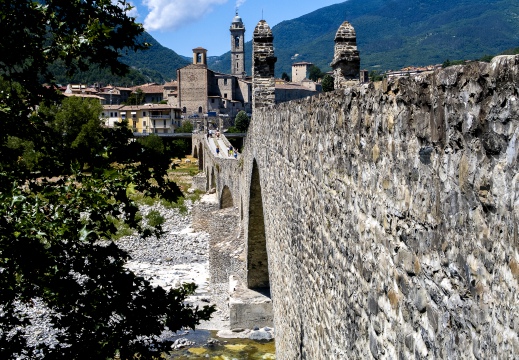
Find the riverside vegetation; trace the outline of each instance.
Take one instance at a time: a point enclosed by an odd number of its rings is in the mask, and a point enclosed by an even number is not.
[[[132,134],[125,125],[112,129],[102,128],[95,105],[85,100],[69,100],[64,103],[54,88],[49,66],[60,60],[70,76],[95,64],[123,76],[129,68],[120,61],[120,53],[147,49],[147,44],[137,41],[144,29],[126,14],[131,7],[124,1],[103,0],[74,2],[21,0],[0,3],[0,28],[4,35],[0,41],[2,59],[0,66],[0,248],[0,358],[5,359],[35,358],[58,359],[69,358],[80,359],[133,358],[137,353],[143,360],[155,357],[170,346],[156,337],[167,328],[172,331],[195,326],[215,312],[212,306],[194,307],[183,302],[197,287],[192,283],[165,291],[125,268],[129,255],[114,244],[101,245],[117,231],[114,218],[145,236],[161,235],[160,218],[152,215],[156,228],[141,224],[136,203],[127,189],[131,188],[147,197],[176,202],[182,195],[178,186],[167,177],[171,156],[132,139]],[[30,311],[40,305],[49,310],[47,319],[57,331],[54,342],[29,343],[28,333],[32,325]],[[52,84],[43,88],[42,83]]]

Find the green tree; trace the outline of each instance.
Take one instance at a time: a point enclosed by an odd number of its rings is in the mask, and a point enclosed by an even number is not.
[[[250,120],[245,111],[241,110],[243,111],[238,112],[238,113],[235,120],[235,127],[241,132],[247,132],[249,127],[250,121]]]
[[[373,70],[371,71],[370,71],[368,76],[369,76],[370,81],[374,82],[377,81],[381,81],[383,79],[383,75],[377,70]]]
[[[157,135],[152,133],[147,136],[139,138],[138,140],[141,145],[145,148],[154,152],[158,155],[163,155],[165,151],[165,147],[162,138]]]
[[[182,123],[182,125],[176,129],[175,130],[176,133],[192,133],[194,128],[192,122],[188,120],[184,120]]]
[[[327,92],[335,90],[334,89],[334,80],[332,76],[328,74],[326,74],[323,78],[321,85],[322,85],[323,92]]]
[[[283,80],[288,82],[292,81],[290,79],[290,76],[285,72],[283,72],[281,78]]]
[[[72,157],[84,165],[92,161],[92,158],[98,156],[102,151],[102,124],[100,117],[103,109],[100,103],[97,99],[87,99],[74,96],[63,99],[61,106],[54,106],[48,109],[42,103],[40,111],[53,114],[54,120],[49,124],[56,133],[55,138],[61,140],[60,146],[69,149],[67,156]]]
[[[144,104],[145,98],[145,96],[143,91],[141,88],[137,88],[134,92],[131,93],[126,102],[127,105],[140,105]]]
[[[313,81],[317,82],[320,79],[326,74],[322,73],[321,69],[315,65],[311,65],[309,69],[309,73],[308,78]]]
[[[55,91],[49,66],[59,60],[70,75],[96,64],[122,76],[129,68],[118,60],[121,53],[146,48],[145,44],[135,42],[143,30],[126,12],[131,8],[124,0],[42,1],[0,1],[0,29],[3,35],[0,41],[0,154],[0,313],[0,359],[14,359],[23,356],[34,359],[36,351],[49,359],[111,359],[118,352],[122,359],[131,359],[136,353],[146,360],[169,348],[170,344],[154,339],[166,326],[173,331],[196,325],[214,311],[213,307],[193,308],[183,302],[194,289],[192,284],[168,291],[153,286],[123,267],[129,256],[110,241],[116,230],[113,219],[118,218],[144,235],[160,234],[160,228],[142,228],[137,215],[137,206],[126,192],[130,185],[148,197],[160,196],[173,202],[181,195],[178,187],[167,180],[168,158],[134,140],[126,124],[110,129],[101,128],[93,118],[97,110],[87,102],[79,104],[70,99],[62,104],[60,95]],[[48,306],[51,323],[62,331],[56,335],[59,345],[49,346],[43,343],[34,348],[29,346],[23,331],[31,321],[17,310],[17,304],[29,305],[37,300]],[[93,148],[88,155],[88,173],[83,172],[81,149]],[[81,112],[80,116],[73,115],[74,108]],[[41,86],[43,82],[50,83],[50,87]]]

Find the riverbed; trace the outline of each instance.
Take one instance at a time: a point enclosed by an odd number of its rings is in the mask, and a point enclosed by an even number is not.
[[[151,210],[158,210],[165,219],[163,226],[164,236],[157,238],[152,237],[145,239],[135,235],[125,237],[116,242],[119,246],[129,252],[132,260],[127,263],[127,267],[137,274],[149,280],[152,285],[160,286],[166,289],[178,286],[186,282],[194,282],[198,287],[194,295],[190,296],[188,301],[194,305],[202,306],[211,304],[210,278],[208,258],[209,248],[209,235],[203,232],[194,232],[191,226],[191,214],[192,204],[187,201],[188,213],[183,215],[175,208],[166,208],[159,203],[150,206],[146,205],[140,206],[140,211],[144,216]],[[199,325],[196,331],[187,331],[177,334],[165,333],[161,338],[187,345],[179,349],[173,351],[168,355],[168,359],[211,359],[220,360],[275,359],[275,346],[274,341],[257,341],[248,339],[252,331],[248,330],[237,333],[230,332],[228,318],[221,317],[222,312],[217,310],[212,319]]]

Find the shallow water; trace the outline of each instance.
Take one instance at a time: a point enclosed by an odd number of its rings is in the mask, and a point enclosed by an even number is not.
[[[185,337],[200,345],[193,345],[192,347],[180,350],[172,351],[169,355],[168,359],[181,360],[209,359],[214,360],[267,360],[275,359],[275,341],[263,342],[246,339],[224,339],[216,336],[216,331],[210,331],[198,330]],[[204,346],[209,338],[217,339],[221,344],[217,346]]]

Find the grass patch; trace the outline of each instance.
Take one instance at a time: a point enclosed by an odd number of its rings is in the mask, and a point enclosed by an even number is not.
[[[159,211],[155,210],[151,210],[145,217],[149,226],[154,227],[154,228],[160,226],[165,223],[165,218],[161,215]]]
[[[123,221],[119,219],[114,217],[110,217],[110,221],[113,223],[117,230],[115,234],[111,234],[111,239],[114,240],[114,241],[126,236],[130,236],[134,234],[134,230],[130,228],[130,226]]]
[[[162,205],[167,208],[172,209],[178,209],[180,214],[185,215],[188,213],[188,209],[185,203],[185,197],[180,197],[176,202],[172,202],[162,199],[160,200]]]

